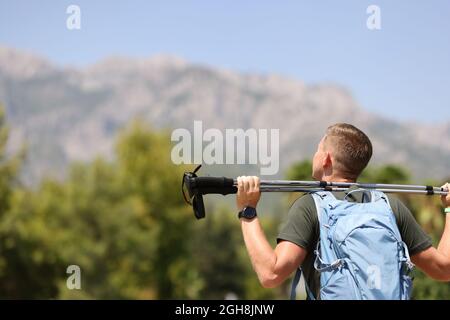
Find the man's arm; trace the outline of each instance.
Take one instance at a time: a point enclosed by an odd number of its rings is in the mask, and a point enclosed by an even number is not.
[[[301,265],[306,255],[306,250],[299,246],[289,241],[281,241],[273,251],[265,236],[258,218],[249,221],[241,218],[241,223],[245,244],[254,269],[258,276],[259,280],[263,287],[270,288],[276,287],[284,281],[294,271]]]
[[[412,262],[415,264],[429,276],[436,280],[443,281],[450,281],[450,214],[446,213],[445,227],[437,249],[432,247],[416,254],[411,257]],[[450,208],[450,194],[442,197],[442,202],[445,208]],[[450,186],[448,183],[442,187],[445,187],[448,191]]]
[[[278,244],[274,251],[267,240],[258,218],[257,217],[251,220],[241,218],[241,226],[246,247],[254,269],[262,286],[268,288],[272,288],[277,286],[283,282],[287,277],[301,265],[306,255],[307,251],[303,248],[289,241],[283,241]],[[244,207],[248,206],[256,208],[258,202],[260,198],[259,183],[258,177],[238,177],[238,190],[236,199],[238,210],[242,210]]]

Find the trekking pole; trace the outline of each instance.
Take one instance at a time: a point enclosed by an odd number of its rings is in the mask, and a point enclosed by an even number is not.
[[[304,181],[282,180],[260,180],[260,186],[279,186],[312,187],[321,188],[332,187],[347,188],[355,186],[359,188],[366,189],[373,189],[406,190],[411,191],[415,190],[420,191],[425,191],[430,193],[436,192],[440,192],[444,191],[443,188],[430,186],[418,185],[390,184],[357,183],[345,182],[337,182],[315,181]],[[237,181],[238,180],[234,179],[232,184],[237,185]]]
[[[357,187],[358,189],[375,190],[387,193],[420,194],[423,195],[447,195],[449,191],[443,188],[430,186],[420,185],[386,184],[338,182],[314,181],[267,180],[260,180],[260,192],[312,192],[325,191],[340,192],[349,190],[352,187]],[[183,176],[182,185],[182,190],[185,201],[193,207],[196,218],[200,219],[205,217],[205,210],[203,200],[203,195],[210,194],[222,194],[220,195],[235,194],[237,191],[237,179],[222,177],[199,177],[195,174],[201,166],[199,166],[192,172],[185,172]]]
[[[308,188],[292,186],[282,186],[270,185],[268,186],[260,186],[260,191],[263,192],[311,192],[324,191],[341,192],[350,190],[350,188],[340,187],[332,187],[312,188]],[[447,195],[448,192],[439,188],[431,194],[429,190],[423,189],[424,190],[411,189],[379,188],[373,188],[359,187],[359,189],[374,190],[380,191],[386,193],[399,193],[408,194],[431,195]]]
[[[268,181],[262,180],[260,183],[260,188],[261,192],[304,192],[303,190],[311,189],[311,191],[317,191],[317,189],[332,191],[345,191],[352,187],[356,187],[360,189],[375,190],[387,193],[398,193],[430,195],[445,195],[448,193],[443,188],[430,186],[410,185],[382,184],[370,184],[356,183],[336,182],[314,181],[286,181],[282,180],[274,181]],[[237,186],[237,181],[232,185]]]

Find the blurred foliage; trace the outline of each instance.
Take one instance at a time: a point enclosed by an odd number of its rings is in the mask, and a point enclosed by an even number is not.
[[[406,184],[410,183],[410,173],[405,169],[396,165],[388,165],[390,164],[379,167],[369,166],[363,171],[358,180],[360,182],[376,183],[387,184],[393,184],[391,183],[400,184]]]
[[[191,208],[182,200],[180,185],[182,174],[187,168],[173,165],[170,159],[170,136],[163,132],[156,133],[144,123],[136,121],[122,131],[117,140],[113,160],[109,161],[99,158],[89,163],[73,163],[65,180],[46,179],[33,189],[22,187],[17,182],[21,160],[19,156],[7,158],[4,151],[8,132],[2,116],[0,122],[0,184],[1,190],[0,209],[0,298],[125,299],[188,299],[203,298],[207,299],[240,298],[256,299],[284,297],[278,289],[265,289],[261,287],[249,261],[235,212],[225,208],[210,211],[207,219],[200,221],[194,219]],[[69,290],[66,285],[68,265],[78,265],[81,270],[81,290]],[[275,239],[278,223],[277,219],[266,217],[261,220],[271,240]]]
[[[110,162],[98,159],[89,164],[73,164],[66,181],[44,180],[35,191],[19,187],[10,196],[10,209],[4,211],[0,223],[2,262],[0,266],[0,274],[5,281],[0,281],[0,296],[11,298],[21,297],[30,298],[185,298],[196,297],[191,291],[191,283],[198,281],[197,276],[189,267],[195,261],[186,240],[192,235],[193,219],[179,196],[179,186],[183,168],[169,165],[170,146],[167,134],[154,134],[144,124],[137,122],[119,136],[114,161]],[[82,271],[82,290],[67,290],[65,281],[67,277],[65,270],[71,264],[79,265]]]
[[[289,180],[300,180],[307,181],[312,180],[312,162],[309,160],[306,160],[295,163],[287,170],[286,177]]]
[[[180,187],[182,173],[189,168],[173,165],[170,159],[171,144],[168,132],[156,132],[140,121],[134,121],[118,135],[112,160],[98,158],[88,163],[73,163],[66,177],[60,180],[47,178],[32,188],[22,186],[18,178],[25,155],[25,149],[13,155],[7,156],[8,128],[0,111],[0,298],[87,299],[217,299],[231,298],[250,299],[284,299],[288,298],[289,280],[276,289],[265,289],[260,285],[247,254],[235,210],[228,207],[208,207],[208,217],[200,221],[194,219],[191,208],[183,202]],[[414,197],[406,200],[417,219],[437,242],[443,227],[443,215],[437,198]],[[423,299],[448,298],[450,293],[449,285],[426,279],[419,271],[413,297]],[[410,181],[410,174],[395,165],[366,169],[363,179],[388,183],[392,182],[401,183]],[[261,222],[269,241],[273,247],[283,214],[266,215],[261,214]],[[311,161],[294,164],[288,172],[288,179],[311,180]],[[81,270],[81,290],[69,290],[65,284],[69,276],[66,272],[68,265],[78,265]]]

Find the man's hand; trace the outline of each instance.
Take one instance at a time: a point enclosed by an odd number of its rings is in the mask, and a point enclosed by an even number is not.
[[[450,192],[445,196],[441,196],[442,203],[445,208],[449,208],[450,206]],[[447,183],[441,187],[445,189],[448,191],[450,190],[450,184],[448,183]]]
[[[242,176],[237,178],[238,188],[236,199],[237,207],[239,211],[248,206],[251,207],[256,208],[258,202],[260,198],[261,194],[259,190],[260,181],[258,177],[254,176]]]

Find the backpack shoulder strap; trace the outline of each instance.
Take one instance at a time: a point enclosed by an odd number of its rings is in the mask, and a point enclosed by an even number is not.
[[[296,289],[301,278],[302,273],[302,269],[300,268],[298,268],[294,277],[291,288],[290,296],[290,300],[296,300]],[[304,276],[304,281],[305,289],[307,296],[307,300],[315,300],[315,298],[310,289],[306,281],[306,279]]]
[[[384,193],[380,191],[376,190],[371,190],[371,202],[373,203],[377,202],[382,203],[385,208],[386,208],[386,212],[389,213],[389,216],[392,222],[393,230],[400,241],[401,239],[401,235],[399,230],[394,212],[389,200],[388,196]]]
[[[329,191],[319,191],[310,193],[314,200],[318,219],[319,225],[319,229],[321,229],[321,222],[325,219],[321,217],[324,208],[326,208],[333,203],[337,201],[336,197]],[[291,300],[295,299],[296,292],[296,288],[301,277],[302,272],[301,268],[298,268],[292,284],[291,291]],[[305,289],[307,296],[307,300],[315,300],[315,297],[313,293],[310,289],[305,278]],[[320,234],[319,235],[319,239],[316,246],[316,249],[313,253],[317,255],[320,245]],[[321,233],[323,231],[318,231]]]
[[[314,200],[316,206],[317,216],[318,214],[319,225],[321,224],[322,220],[321,216],[322,212],[322,208],[326,208],[334,202],[337,201],[336,197],[331,193],[333,192],[325,191],[317,191],[319,192],[314,192],[310,193]]]
[[[294,278],[292,282],[290,296],[290,300],[296,300],[296,289],[301,278],[302,271],[301,268],[297,268]]]
[[[329,203],[336,200],[335,196],[331,192],[323,191],[315,192],[310,193],[314,200],[318,217],[320,223],[321,208],[325,206]],[[292,282],[290,296],[291,301],[296,299],[296,290],[301,278],[302,272],[301,266],[296,271],[296,273]],[[307,283],[305,278],[305,288],[308,300],[315,300],[315,298]]]
[[[387,196],[383,192],[376,190],[372,190],[370,191],[371,195],[371,202],[376,202],[382,199],[390,206],[390,204]]]

